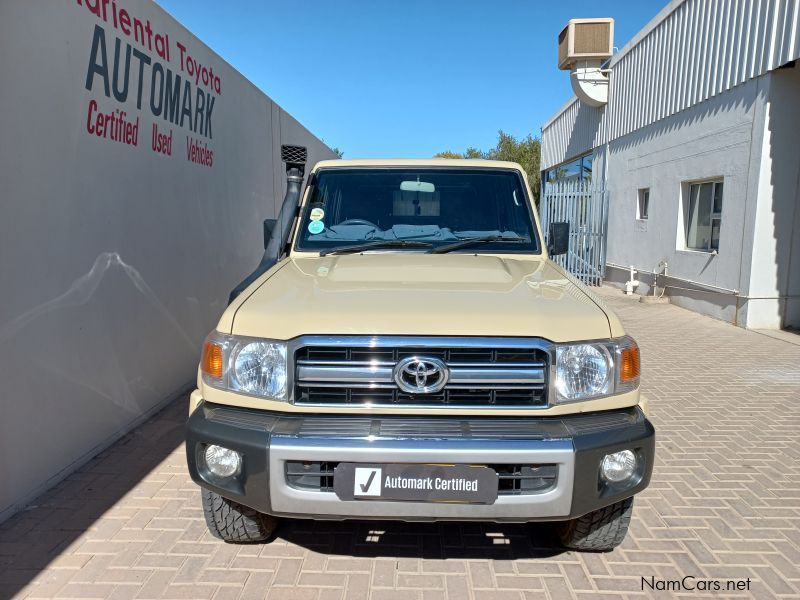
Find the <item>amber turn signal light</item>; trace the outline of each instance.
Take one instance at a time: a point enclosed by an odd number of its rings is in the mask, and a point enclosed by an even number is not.
[[[221,378],[223,374],[223,352],[221,346],[207,340],[204,344],[201,364],[203,373],[215,378]]]
[[[630,382],[640,377],[640,354],[638,346],[634,345],[623,348],[621,352],[620,363],[620,380],[623,382]]]

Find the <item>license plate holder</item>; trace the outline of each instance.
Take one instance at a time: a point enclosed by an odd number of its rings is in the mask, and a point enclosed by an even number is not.
[[[489,467],[458,464],[398,463],[339,463],[334,472],[334,492],[342,500],[395,501],[432,503],[492,504],[496,501],[498,493],[498,477],[496,472]]]

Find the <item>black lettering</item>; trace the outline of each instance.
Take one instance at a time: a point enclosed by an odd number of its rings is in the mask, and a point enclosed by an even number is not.
[[[165,95],[164,118],[175,124],[178,123],[180,107],[180,93],[181,77],[178,75],[174,75],[174,80],[172,71],[167,69],[166,85],[165,90]]]
[[[211,119],[211,115],[213,108],[215,100],[214,96],[208,93],[206,105],[205,132],[206,136],[210,139],[212,138]]]
[[[164,88],[164,71],[163,67],[160,63],[155,62],[152,68],[150,96],[150,108],[154,116],[158,116],[162,114],[162,110],[164,102],[163,96]],[[156,82],[158,76],[158,87],[156,86],[157,80]],[[156,106],[156,100],[158,103]]]
[[[90,53],[90,57],[85,86],[87,90],[92,91],[94,76],[96,74],[102,76],[103,80],[105,96],[110,97],[108,73],[108,65],[105,38],[104,29],[98,25],[95,25]],[[100,53],[101,62],[98,62],[98,49]]]
[[[203,91],[198,88],[197,91],[195,104],[194,127],[195,132],[205,135],[204,126],[204,117],[205,95]]]
[[[187,80],[184,85],[183,98],[183,102],[180,121],[180,126],[184,127],[184,118],[188,116],[189,120],[188,123],[190,131],[194,131],[192,120],[192,102],[191,85],[189,81]]]
[[[124,87],[120,90],[118,85],[119,83],[119,68],[121,49],[121,40],[116,37],[115,46],[115,52],[113,76],[113,93],[117,101],[122,102],[126,101],[128,93],[131,50],[131,46],[126,43],[125,60],[125,64]]]
[[[151,60],[149,56],[136,49],[133,49],[133,56],[139,60],[138,90],[137,99],[137,109],[141,109],[141,104],[143,88],[143,73],[145,64],[150,64]]]

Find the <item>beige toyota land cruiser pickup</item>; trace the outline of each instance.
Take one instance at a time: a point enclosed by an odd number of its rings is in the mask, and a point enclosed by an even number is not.
[[[208,528],[228,543],[269,540],[280,518],[438,520],[514,522],[551,521],[565,547],[586,550],[610,550],[622,542],[630,520],[634,495],[648,486],[654,462],[654,431],[639,392],[640,352],[619,321],[593,294],[548,258],[568,250],[569,224],[555,223],[544,237],[524,172],[518,164],[476,160],[325,160],[305,174],[305,148],[283,147],[289,182],[279,219],[265,222],[265,254],[260,266],[231,293],[231,303],[204,344],[196,391],[191,394],[186,446],[189,472],[200,487]]]

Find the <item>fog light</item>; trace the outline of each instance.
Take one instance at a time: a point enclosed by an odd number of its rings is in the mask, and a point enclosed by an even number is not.
[[[206,447],[204,458],[209,471],[214,475],[218,477],[230,477],[239,473],[241,466],[241,454],[233,450],[215,445],[210,445]]]
[[[637,462],[634,452],[630,450],[623,450],[605,456],[602,461],[601,466],[601,473],[604,479],[610,482],[615,483],[623,482],[631,478],[635,473]]]

